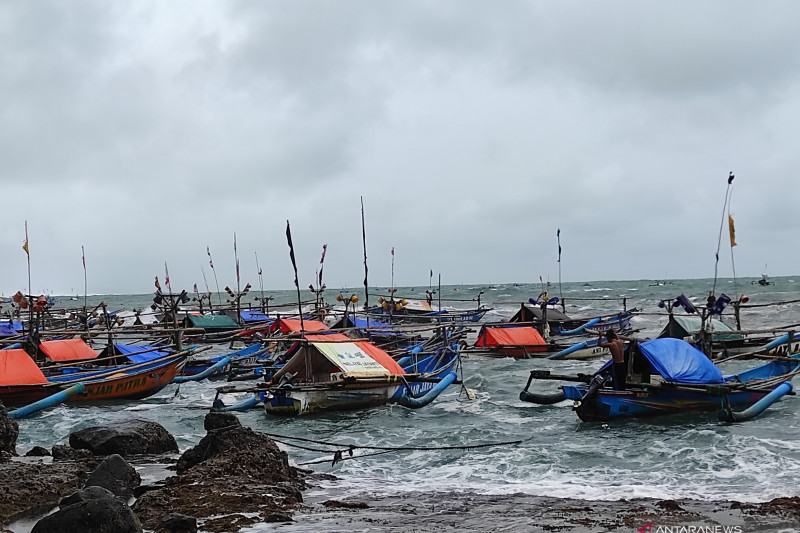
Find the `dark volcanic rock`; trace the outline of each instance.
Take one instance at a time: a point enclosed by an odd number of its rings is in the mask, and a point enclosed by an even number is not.
[[[236,426],[241,427],[241,423],[237,417],[233,413],[223,412],[209,412],[204,419],[204,428],[207,432],[212,430],[227,429]]]
[[[19,427],[17,422],[9,416],[6,408],[2,402],[0,402],[0,452],[5,452],[13,456],[17,455],[15,446],[19,433]]]
[[[62,497],[73,493],[82,487],[89,467],[83,462],[60,462],[51,464],[14,462],[0,464],[0,523],[5,523],[23,516],[28,516],[46,512],[58,504]]]
[[[59,503],[59,508],[63,509],[64,508],[85,501],[96,499],[107,499],[115,497],[114,493],[107,489],[99,486],[90,486],[63,498]]]
[[[118,454],[122,456],[137,454],[156,454],[178,451],[177,441],[160,424],[146,420],[134,419],[104,426],[86,428],[72,433],[69,438],[70,446],[76,449],[89,449],[96,455],[103,455]]]
[[[63,445],[54,445],[52,448],[52,456],[54,461],[63,460],[79,460],[91,458],[93,455],[91,451],[83,449],[79,450]]]
[[[47,449],[41,446],[35,446],[29,450],[25,455],[27,457],[38,457],[49,456],[52,454]]]
[[[163,517],[157,529],[158,533],[197,533],[197,522],[196,518],[178,513],[170,513]]]
[[[126,503],[116,497],[109,499],[92,499],[69,506],[43,518],[32,528],[31,533],[73,533],[79,531],[83,533],[138,533],[142,532],[141,524]]]
[[[288,514],[284,513],[272,513],[266,517],[265,522],[269,523],[286,522],[291,522],[294,520]]]
[[[287,515],[302,499],[301,489],[305,486],[296,469],[289,466],[287,457],[269,437],[227,419],[221,428],[210,431],[197,446],[185,452],[178,462],[177,469],[178,475],[168,478],[163,489],[145,493],[132,507],[146,528],[156,529],[165,515],[175,512],[198,518],[200,528],[206,531],[234,531],[261,521],[274,514]],[[217,428],[221,418],[214,416],[207,426]]]
[[[130,465],[119,454],[113,454],[104,459],[89,476],[86,482],[87,487],[95,486],[107,489],[116,495],[127,497],[131,495],[134,488],[141,484],[141,478],[134,468]]]

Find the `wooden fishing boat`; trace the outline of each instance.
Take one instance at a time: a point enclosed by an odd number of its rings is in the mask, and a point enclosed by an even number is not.
[[[269,353],[268,347],[261,343],[256,343],[241,349],[226,354],[206,357],[190,357],[181,373],[182,376],[193,376],[206,373],[214,366],[214,372],[203,377],[220,376],[225,376],[232,366],[243,366],[256,365],[260,359]],[[227,363],[222,365],[218,364],[224,359],[227,359]]]
[[[114,366],[89,372],[77,372],[55,375],[47,377],[28,354],[23,350],[0,350],[0,399],[8,406],[24,406],[48,397],[79,383],[85,384],[85,393],[73,396],[66,401],[73,402],[93,402],[109,400],[132,399],[143,399],[158,392],[171,382],[184,366],[188,352],[175,353],[141,363]]]
[[[530,304],[523,303],[518,311],[508,321],[512,323],[527,323],[533,326],[540,326],[546,320],[551,335],[568,335],[595,334],[613,329],[617,331],[626,331],[630,329],[630,324],[633,317],[638,311],[638,309],[625,310],[618,313],[582,318],[570,317],[557,309],[554,305],[547,305],[544,310],[534,299]]]
[[[474,309],[434,309],[431,303],[426,300],[405,299],[397,300],[385,300],[379,297],[379,305],[370,308],[365,311],[367,315],[384,319],[390,317],[393,322],[444,322],[448,323],[479,322],[490,309],[481,305]]]
[[[485,349],[503,356],[522,358],[527,358],[535,356],[543,356],[548,350],[548,344],[534,326],[517,323],[499,323],[495,324],[485,324],[481,327],[474,347]]]
[[[244,390],[229,386],[217,388],[218,393],[251,392],[254,396],[236,405],[226,407],[216,398],[213,408],[221,410],[240,410],[264,403],[266,413],[280,415],[301,415],[329,411],[357,410],[394,403],[413,408],[422,407],[434,399],[450,384],[456,380],[456,368],[459,362],[458,343],[453,343],[433,352],[419,352],[397,361],[375,345],[363,340],[354,340],[342,334],[335,333],[324,335],[307,335],[296,343],[288,355],[289,359],[278,369],[269,382]]]
[[[332,330],[346,330],[349,337],[367,340],[385,349],[403,349],[410,348],[419,343],[423,340],[420,334],[378,320],[362,318],[349,314],[344,316],[332,325]]]
[[[527,324],[505,322],[484,324],[481,328],[474,346],[470,351],[485,355],[520,358],[524,359],[546,357],[556,359],[586,359],[600,357],[609,355],[608,348],[597,346],[597,337],[580,342],[567,344],[557,342],[552,338],[546,341],[535,327]]]
[[[624,389],[618,390],[611,385],[611,361],[592,375],[558,376],[546,371],[532,371],[527,385],[520,395],[521,400],[539,404],[555,403],[565,400],[573,400],[575,413],[584,421],[605,421],[622,417],[646,417],[673,413],[717,411],[722,420],[741,420],[759,413],[770,404],[791,391],[791,379],[800,372],[800,358],[784,358],[772,360],[760,366],[735,375],[725,376],[700,350],[680,339],[663,338],[631,345],[626,357],[628,370]],[[561,392],[553,394],[538,394],[527,391],[533,379],[551,379],[582,382],[578,385],[561,385]],[[753,410],[750,414],[742,415],[735,413],[735,409]]]

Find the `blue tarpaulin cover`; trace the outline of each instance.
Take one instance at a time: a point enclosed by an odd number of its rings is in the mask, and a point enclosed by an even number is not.
[[[638,344],[639,348],[650,363],[654,370],[663,376],[667,381],[688,383],[705,384],[722,383],[724,380],[721,372],[708,358],[702,351],[683,340],[670,338],[660,338]]]
[[[126,355],[129,360],[135,363],[141,363],[169,355],[169,351],[156,350],[144,353],[139,353],[135,355],[127,355],[129,354],[139,352],[156,347],[147,345],[135,345],[119,344],[115,343],[114,346],[121,354]]]
[[[0,323],[0,337],[4,337],[17,335],[17,331],[14,329],[13,325],[7,322],[3,322],[5,323]]]
[[[382,322],[360,318],[348,317],[354,326],[360,329],[375,328],[380,331],[371,331],[372,334],[376,336],[388,336],[400,334],[400,335],[404,335],[403,333],[399,333],[394,327]]]
[[[270,317],[264,313],[260,311],[241,310],[240,315],[242,320],[246,322],[259,322],[266,321],[270,320]]]

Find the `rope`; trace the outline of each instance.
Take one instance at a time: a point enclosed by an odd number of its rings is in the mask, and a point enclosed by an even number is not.
[[[533,436],[527,439],[492,443],[486,443],[474,445],[429,447],[425,446],[412,446],[390,447],[359,445],[352,444],[343,449],[342,444],[306,438],[275,434],[263,433],[276,442],[303,450],[321,453],[333,453],[332,466],[345,460],[375,456],[400,451],[432,451],[455,450],[466,450],[519,444],[527,440],[532,440]],[[291,440],[338,448],[334,450],[320,449],[289,442]],[[320,459],[299,464],[300,466],[327,463],[328,459]],[[359,449],[374,450],[374,453],[363,454],[355,456],[353,452]],[[344,457],[345,452],[350,457]]]
[[[452,446],[439,446],[435,447],[425,446],[411,446],[389,447],[361,445],[356,445],[352,444],[342,451],[350,451],[360,449],[387,451],[431,451],[454,450],[462,450],[486,448],[490,447],[520,444],[526,440],[531,440],[532,438],[492,443],[485,443],[472,445]],[[337,447],[341,447],[343,444],[337,443],[284,435],[265,433],[264,434],[275,440],[293,440],[326,446]],[[300,445],[283,442],[285,444],[296,447]]]
[[[336,456],[333,465],[344,460],[357,459],[391,453],[391,451],[379,451],[381,452],[370,453],[352,457],[342,457],[339,455]],[[309,461],[297,464],[301,466],[326,463],[331,460],[325,459],[321,459],[319,460]]]

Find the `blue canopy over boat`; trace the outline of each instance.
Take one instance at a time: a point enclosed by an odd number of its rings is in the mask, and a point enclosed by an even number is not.
[[[663,376],[667,381],[674,382],[705,384],[723,383],[724,379],[721,372],[708,358],[702,351],[683,340],[670,338],[659,338],[650,341],[639,343],[638,347],[650,363],[654,370]]]
[[[270,317],[262,311],[248,310],[243,310],[239,313],[241,317],[244,322],[260,322],[269,321]]]
[[[121,344],[115,343],[114,346],[121,354],[126,355],[128,359],[134,363],[140,363],[163,357],[169,355],[170,351],[166,351],[156,350],[143,353],[136,353],[146,350],[156,348],[155,346],[145,345],[137,345]]]
[[[378,330],[370,332],[375,336],[384,336],[399,335],[403,336],[406,335],[388,324],[378,321],[354,317],[348,317],[355,327],[362,329],[374,328]]]

